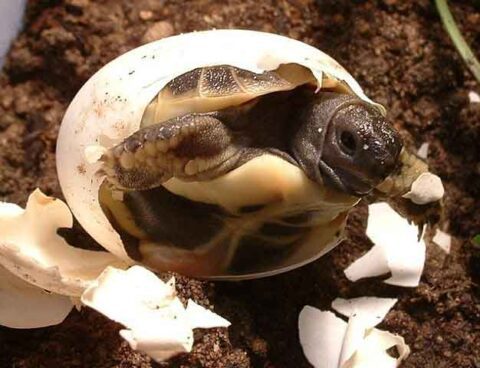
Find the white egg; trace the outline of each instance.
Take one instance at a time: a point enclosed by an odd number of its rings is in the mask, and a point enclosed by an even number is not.
[[[110,148],[138,130],[146,107],[165,85],[174,78],[199,67],[221,65],[229,65],[257,73],[276,69],[282,64],[292,63],[301,65],[309,69],[317,80],[320,89],[324,75],[334,80],[343,81],[356,96],[376,106],[384,113],[384,108],[368,99],[352,76],[338,63],[326,54],[307,44],[278,35],[244,30],[216,30],[185,34],[164,39],[137,48],[115,59],[100,70],[86,82],[69,106],[60,129],[57,146],[57,167],[59,180],[68,205],[82,226],[98,243],[117,256],[125,260],[130,259],[121,240],[100,207],[98,192],[104,178],[97,174],[100,164],[97,160],[105,150]]]

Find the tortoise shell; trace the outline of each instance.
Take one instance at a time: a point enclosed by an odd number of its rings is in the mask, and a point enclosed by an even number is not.
[[[347,212],[357,203],[358,198],[325,187],[311,181],[298,166],[273,154],[264,154],[215,179],[190,182],[173,177],[155,189],[123,192],[121,201],[105,182],[100,192],[102,208],[116,230],[120,235],[130,257],[157,270],[172,270],[187,275],[199,277],[232,279],[260,277],[282,272],[305,264],[327,252],[342,239]],[[293,64],[286,64],[273,71],[258,74],[226,65],[198,68],[177,77],[170,81],[149,104],[143,116],[141,129],[186,114],[216,111],[234,106],[247,109],[266,94],[292,90],[307,84],[317,89],[317,81],[306,68]],[[348,93],[348,89],[338,80],[325,75],[321,88]]]
[[[294,64],[284,64],[274,71],[266,72],[259,74],[226,65],[198,68],[179,76],[168,83],[146,109],[141,125],[142,128],[175,117],[191,113],[200,113],[220,110],[229,107],[240,105],[264,95],[276,92],[292,90],[300,85],[307,84],[317,85],[317,81],[307,68]],[[341,82],[325,74],[322,83],[322,89],[338,89],[346,93],[350,91]]]

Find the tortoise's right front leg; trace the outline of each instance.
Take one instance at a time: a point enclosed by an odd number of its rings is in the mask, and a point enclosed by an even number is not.
[[[210,114],[189,114],[139,130],[103,155],[101,160],[103,164],[102,169],[108,180],[113,186],[123,190],[143,190],[159,186],[172,177],[177,177],[187,180],[208,180],[219,176],[235,167],[241,153],[241,149],[233,143],[231,132],[222,122]]]

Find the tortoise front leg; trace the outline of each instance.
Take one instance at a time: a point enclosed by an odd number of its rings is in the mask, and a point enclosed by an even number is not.
[[[189,114],[139,130],[103,155],[102,160],[103,164],[102,169],[108,180],[113,186],[123,190],[143,190],[159,186],[172,177],[176,177],[191,181],[212,179],[219,176],[235,167],[241,155],[242,148],[234,144],[231,131],[219,120],[210,114]]]

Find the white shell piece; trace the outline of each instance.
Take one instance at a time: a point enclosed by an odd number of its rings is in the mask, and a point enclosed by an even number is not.
[[[305,306],[300,313],[298,323],[300,343],[306,358],[315,368],[338,368],[342,346],[347,327],[347,323],[335,316],[335,314],[329,311],[322,311],[316,308],[309,306]]]
[[[336,298],[332,303],[332,308],[346,317],[351,317],[355,315],[362,315],[364,320],[365,328],[371,328],[376,326],[384,319],[386,315],[393,307],[397,301],[397,299],[393,298],[363,297],[351,299]]]
[[[407,358],[410,353],[410,349],[406,343],[403,337],[386,331],[380,330],[375,328],[369,332],[351,359],[346,362],[341,368],[394,368],[399,367],[402,361]],[[398,353],[398,358],[394,358],[387,353],[387,350],[393,347],[395,347]]]
[[[60,128],[57,146],[57,167],[60,184],[71,210],[85,230],[99,243],[120,258],[129,259],[121,240],[101,210],[98,199],[98,190],[103,179],[96,174],[100,163],[91,163],[93,145],[112,146],[138,130],[144,111],[152,99],[170,80],[195,68],[225,64],[259,73],[277,68],[280,64],[295,63],[309,68],[321,84],[324,72],[332,78],[344,81],[356,95],[378,107],[381,112],[385,114],[385,109],[367,98],[354,78],[332,58],[309,45],[281,36],[259,32],[239,30],[217,30],[185,34],[160,40],[135,49],[112,61],[95,74],[82,88],[69,106]]]
[[[365,322],[362,315],[357,315],[355,314],[349,317],[346,331],[344,336],[339,359],[338,366],[341,367],[345,366],[345,363],[354,355],[361,345],[365,337],[366,331],[366,327]]]
[[[349,318],[347,323],[330,312],[321,311],[308,305],[304,307],[299,316],[299,330],[300,342],[307,360],[316,368],[363,368],[370,367],[381,368],[398,367],[401,361],[409,355],[409,349],[402,337],[374,328],[385,316],[395,303],[397,299],[388,299],[364,297],[349,300],[337,299],[332,303],[332,307]],[[387,350],[395,346],[400,356],[396,359],[387,354]]]
[[[473,104],[474,103],[480,103],[480,95],[474,91],[470,91],[468,94],[469,100],[469,102]]]
[[[448,254],[450,253],[451,243],[452,239],[450,235],[438,229],[437,229],[432,241]]]
[[[22,280],[4,268],[0,266],[0,325],[12,328],[23,329],[47,327],[61,323],[72,310],[73,304],[68,297],[49,293]]]
[[[120,336],[125,339],[133,350],[141,351],[146,353],[156,361],[161,362],[181,353],[187,353],[191,351],[193,346],[193,336],[192,331],[187,325],[183,325],[170,321],[164,321],[158,330],[154,330],[147,328],[144,330],[141,329],[129,330],[124,329],[119,332]]]
[[[409,199],[416,204],[422,205],[440,200],[444,194],[444,188],[441,180],[438,176],[428,172],[421,174],[412,184],[411,188],[409,192],[402,196]]]
[[[350,280],[355,282],[360,279],[367,277],[373,277],[380,276],[386,274],[390,272],[387,259],[386,252],[382,247],[377,246],[373,246],[368,252],[354,262],[344,270],[346,277]]]
[[[229,321],[209,310],[197,304],[190,299],[187,303],[186,311],[186,315],[189,321],[189,325],[195,328],[209,328],[224,327],[228,327],[232,324]]]
[[[429,144],[428,142],[424,142],[417,151],[417,155],[421,158],[425,160],[428,158]]]
[[[118,258],[106,252],[100,251],[90,251],[72,247],[61,237],[57,233],[58,228],[70,228],[73,223],[72,215],[65,203],[60,200],[45,196],[41,191],[37,190],[30,195],[25,210],[16,205],[8,203],[0,203],[0,264],[14,274],[31,284],[55,293],[71,296],[79,296],[90,282],[96,278],[108,264],[122,265]]]
[[[121,336],[128,341],[133,349],[145,352],[158,362],[163,361],[177,354],[191,351],[193,344],[193,328],[229,327],[230,323],[221,317],[189,300],[186,309],[176,295],[174,280],[165,283],[155,276],[155,274],[140,266],[134,266],[127,270],[124,270],[108,267],[84,293],[81,298],[84,304],[100,312],[109,318],[124,325],[127,329],[120,331]]]
[[[348,325],[341,352],[340,361],[340,366],[343,366],[346,362],[350,360],[355,353],[361,346],[365,337],[365,332],[371,329],[380,323],[385,317],[388,312],[397,301],[397,299],[369,297],[359,297],[361,298],[349,299],[336,298],[332,303],[332,308],[343,315],[349,318]]]
[[[366,233],[375,245],[371,250],[351,264],[345,271],[346,276],[352,281],[356,281],[362,278],[378,276],[384,271],[391,271],[391,277],[384,282],[397,286],[412,287],[418,286],[424,265],[426,248],[423,238],[418,241],[418,229],[416,225],[410,224],[386,203],[382,202],[370,205],[367,229]]]

